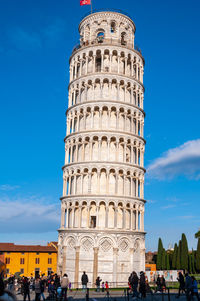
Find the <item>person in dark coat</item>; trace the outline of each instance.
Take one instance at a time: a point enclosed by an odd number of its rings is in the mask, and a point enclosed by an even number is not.
[[[193,296],[196,296],[198,301],[200,301],[200,298],[198,292],[198,284],[196,278],[193,276],[191,276],[192,282],[192,289],[191,296],[192,294],[192,299],[193,301]]]
[[[191,300],[192,288],[192,279],[188,273],[186,273],[185,276],[185,281],[186,295],[187,301],[190,301]]]
[[[159,274],[156,281],[157,288],[156,286],[155,293],[159,291],[160,293],[162,290],[161,283],[161,279]]]
[[[84,270],[82,277],[81,276],[82,287],[83,291],[86,291],[87,287],[88,279],[88,277],[85,271]]]
[[[100,292],[100,282],[102,281],[99,276],[98,276],[96,280],[96,284],[95,282],[97,288],[96,291],[99,292]]]
[[[162,274],[161,279],[161,287],[162,291],[165,291],[166,289],[166,284],[164,276]]]
[[[179,283],[179,291],[177,296],[175,297],[178,298],[179,298],[181,293],[182,291],[182,293],[185,292],[185,282],[183,274],[180,272],[178,274],[178,278],[177,279]]]
[[[43,300],[44,301],[45,301],[44,290],[45,292],[46,281],[42,275],[42,277],[40,283],[41,292],[40,296],[40,300],[42,296]]]
[[[146,298],[146,286],[145,275],[143,271],[141,271],[140,273],[139,286],[140,284],[139,288],[139,292],[141,293],[141,298]]]
[[[132,289],[133,295],[133,297],[138,297],[138,289],[137,291],[138,287],[139,279],[135,271],[133,271],[129,277],[129,279],[128,279]]]
[[[23,280],[22,286],[23,288],[24,299],[22,300],[26,301],[26,297],[28,297],[28,301],[30,301],[30,283],[27,277],[26,276]]]

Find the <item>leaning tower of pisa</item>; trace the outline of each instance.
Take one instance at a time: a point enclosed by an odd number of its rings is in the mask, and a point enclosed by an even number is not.
[[[80,42],[73,50],[70,60],[70,80],[68,89],[67,130],[65,141],[65,163],[63,167],[63,195],[61,199],[61,225],[59,230],[58,249],[58,273],[62,274],[67,273],[74,287],[78,287],[84,270],[88,274],[90,287],[94,285],[96,277],[100,276],[103,281],[109,281],[114,286],[126,283],[129,275],[133,270],[138,272],[145,269],[144,194],[144,176],[145,170],[143,166],[145,141],[143,137],[144,114],[143,107],[144,88],[143,83],[143,74],[144,60],[141,54],[134,45],[135,29],[135,24],[128,16],[119,12],[103,11],[90,14],[82,20],[79,26]]]

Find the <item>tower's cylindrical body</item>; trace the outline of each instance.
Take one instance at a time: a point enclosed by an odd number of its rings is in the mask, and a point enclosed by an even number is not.
[[[143,106],[144,89],[143,84],[143,74],[144,60],[140,52],[135,50],[134,43],[135,25],[129,17],[121,13],[105,11],[91,14],[84,18],[79,25],[80,39],[80,45],[74,49],[70,59],[70,75],[68,108],[66,113],[67,117],[67,133],[65,139],[65,164],[63,168],[63,195],[61,199],[61,226],[59,230],[58,253],[58,272],[62,274],[66,272],[76,288],[83,272],[87,272],[91,286],[95,281],[96,277],[100,276],[102,280],[115,283],[120,282],[127,282],[128,276],[133,270],[137,271],[144,270],[145,266],[144,197],[144,152],[145,142],[143,136],[144,115]]]

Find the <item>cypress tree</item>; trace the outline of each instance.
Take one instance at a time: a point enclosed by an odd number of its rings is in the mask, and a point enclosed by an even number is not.
[[[176,268],[178,270],[180,270],[181,266],[180,258],[181,256],[181,241],[179,241],[179,244],[177,252]]]
[[[200,238],[200,230],[195,234],[195,238]]]
[[[163,247],[162,258],[162,270],[166,270],[166,252],[164,248]]]
[[[199,273],[200,271],[200,239],[199,237],[198,241],[196,255],[196,269]]]
[[[169,255],[167,252],[166,257],[166,268],[169,272],[170,268],[170,264]]]
[[[188,257],[188,269],[189,273],[192,273],[192,254],[189,254]]]
[[[170,270],[172,270],[172,261],[173,255],[173,251],[170,251],[169,256],[169,262]]]
[[[184,270],[188,270],[188,245],[186,237],[184,233],[182,234],[181,245],[181,260],[180,258],[181,268]]]
[[[172,258],[172,269],[176,270],[177,257],[177,253],[178,249],[177,243],[175,243],[174,248],[174,250]]]
[[[192,268],[192,273],[195,274],[196,273],[195,264],[195,253],[193,249],[192,250],[191,258]]]
[[[162,268],[162,260],[163,246],[161,238],[159,238],[158,245],[157,261],[156,263],[157,269],[157,270],[161,270]]]

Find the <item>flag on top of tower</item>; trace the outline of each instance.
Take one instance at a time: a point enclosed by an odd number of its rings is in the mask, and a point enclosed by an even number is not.
[[[80,4],[81,6],[86,5],[90,5],[91,4],[91,0],[80,0]]]

